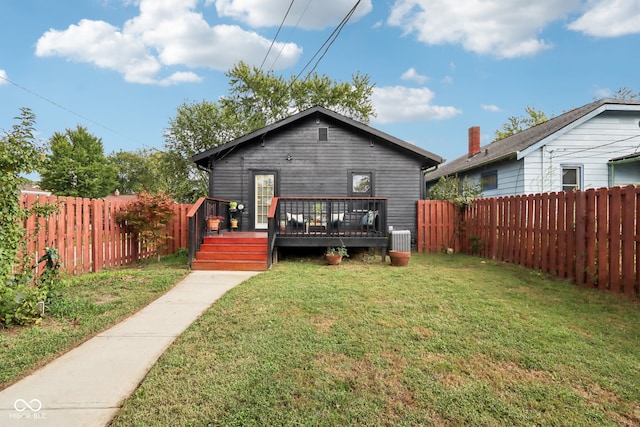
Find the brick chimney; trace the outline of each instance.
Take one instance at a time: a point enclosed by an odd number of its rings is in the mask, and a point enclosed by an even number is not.
[[[470,158],[475,155],[480,153],[480,126],[475,126],[468,129],[468,157]]]

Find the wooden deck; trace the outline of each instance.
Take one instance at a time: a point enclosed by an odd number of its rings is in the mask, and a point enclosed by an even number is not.
[[[380,248],[384,257],[388,245],[387,216],[387,199],[371,197],[274,197],[268,215],[268,230],[255,232],[247,231],[223,231],[219,234],[212,234],[207,230],[205,218],[211,215],[229,218],[229,213],[225,210],[228,202],[216,199],[202,198],[194,206],[188,214],[189,224],[189,259],[194,270],[244,270],[259,271],[268,269],[273,262],[277,262],[278,247],[329,247],[334,246]]]

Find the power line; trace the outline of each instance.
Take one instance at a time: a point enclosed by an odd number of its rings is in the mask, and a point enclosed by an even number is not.
[[[268,56],[271,51],[280,32],[293,5],[295,1],[296,0],[292,0],[284,16],[276,33],[266,54],[261,64],[260,69],[261,70]]]
[[[54,101],[19,84],[1,75],[0,74],[0,79],[4,80],[9,83],[52,104],[63,110],[64,110],[85,120],[103,128],[116,134],[121,135],[121,133],[102,124],[93,120],[74,111]]]
[[[307,73],[307,77],[316,69],[319,63],[324,57],[341,32],[344,27],[353,15],[361,0],[358,0],[353,7],[342,20],[316,52],[303,68],[300,72],[294,79],[295,82],[301,75],[304,71],[318,55],[323,48],[325,48],[324,51],[311,70]]]
[[[606,143],[599,145],[584,148],[575,150],[570,149],[566,149],[566,152],[559,154],[555,155],[554,158],[563,157],[563,156],[572,155],[583,152],[592,150],[597,149],[608,146],[621,142],[628,141],[640,137],[640,135],[633,135],[628,137],[616,140]],[[637,152],[637,147],[636,150]]]
[[[305,14],[312,0],[308,0],[308,1],[304,9],[300,15],[296,23],[291,30],[286,40],[282,45],[282,47],[278,53],[278,54],[272,63],[270,67],[271,71],[274,68],[277,61],[281,55],[288,42],[290,41],[292,36],[294,32],[297,28],[302,18]]]

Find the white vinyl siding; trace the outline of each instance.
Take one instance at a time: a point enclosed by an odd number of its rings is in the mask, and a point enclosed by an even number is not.
[[[580,165],[582,169],[582,189],[605,187],[609,185],[609,168],[608,164],[610,159],[633,153],[640,143],[638,124],[640,116],[637,112],[619,112],[607,111],[582,124],[553,140],[545,146],[528,154],[524,159],[524,171],[526,186],[524,194],[532,194],[541,192],[562,191],[562,165]]]

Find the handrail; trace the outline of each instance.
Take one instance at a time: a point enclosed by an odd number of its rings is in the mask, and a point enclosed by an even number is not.
[[[267,214],[268,224],[268,247],[267,268],[270,268],[273,262],[273,255],[275,248],[276,232],[278,225],[276,215],[278,209],[279,197],[273,197],[269,210]]]
[[[188,224],[188,262],[191,263],[199,249],[204,237],[206,234],[206,217],[211,215],[216,216],[222,216],[228,219],[228,208],[229,200],[205,197],[200,197],[187,214]]]

